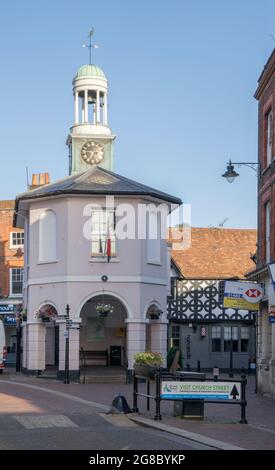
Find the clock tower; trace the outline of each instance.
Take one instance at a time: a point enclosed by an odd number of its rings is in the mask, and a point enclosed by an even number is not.
[[[69,175],[85,171],[97,165],[111,171],[113,170],[113,145],[115,137],[108,125],[108,107],[107,103],[108,87],[108,82],[104,73],[99,67],[93,64],[81,66],[73,80],[74,108],[74,125],[72,126],[66,143],[69,148]]]

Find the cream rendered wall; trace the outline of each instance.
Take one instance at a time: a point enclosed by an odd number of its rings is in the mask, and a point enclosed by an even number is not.
[[[93,296],[102,294],[102,288],[107,293],[120,299],[127,309],[127,344],[130,369],[133,364],[133,357],[135,352],[145,350],[146,311],[151,303],[157,303],[163,312],[162,317],[153,328],[153,346],[155,350],[161,350],[166,356],[166,341],[167,331],[166,308],[168,262],[166,240],[161,241],[161,263],[157,265],[147,263],[147,249],[146,240],[119,240],[118,245],[118,257],[109,263],[105,260],[91,260],[90,255],[91,241],[84,238],[83,233],[83,226],[88,218],[83,216],[83,211],[86,205],[96,202],[102,205],[106,199],[102,198],[72,196],[37,200],[31,203],[30,208],[28,294],[28,322],[33,322],[30,332],[35,328],[36,321],[33,315],[42,304],[49,303],[55,306],[59,315],[65,313],[66,305],[70,305],[70,316],[76,320],[80,318],[81,309],[87,300]],[[39,227],[39,217],[47,208],[55,211],[57,219],[57,262],[39,264],[38,253]],[[147,201],[123,198],[116,198],[115,203],[124,202],[131,202],[137,212],[137,203]],[[72,334],[74,338],[75,352],[79,349],[79,333],[76,329]],[[60,334],[60,352],[61,356],[64,345],[63,335]],[[77,363],[78,359],[70,352],[72,362],[71,367]],[[102,275],[108,275],[108,282],[101,282]]]

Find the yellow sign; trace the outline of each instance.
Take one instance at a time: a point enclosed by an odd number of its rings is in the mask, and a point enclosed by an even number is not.
[[[223,304],[224,308],[229,308],[247,310],[252,310],[258,311],[260,306],[260,302],[254,303],[252,304],[246,300],[242,298],[224,298],[224,300]]]

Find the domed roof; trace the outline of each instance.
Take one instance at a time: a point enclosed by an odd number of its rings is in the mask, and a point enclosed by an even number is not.
[[[104,73],[101,68],[94,64],[87,64],[82,66],[81,66],[78,71],[75,78],[86,77],[99,77],[107,79]]]

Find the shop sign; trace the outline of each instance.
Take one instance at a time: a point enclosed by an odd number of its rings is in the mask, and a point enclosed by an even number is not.
[[[13,304],[9,303],[11,304],[0,304],[0,314],[7,313],[13,313],[15,309],[16,305],[17,304]]]
[[[271,323],[275,323],[275,306],[272,306],[269,311],[269,322]]]
[[[13,315],[5,315],[4,318],[4,325],[9,326],[9,325],[12,326],[16,326],[16,317]]]
[[[207,381],[202,382],[194,381],[186,381],[182,382],[176,381],[162,381],[161,398],[164,399],[178,400],[189,399],[221,400],[235,400],[233,401],[241,400],[241,383],[237,381],[235,382],[229,382],[223,381],[219,382]]]
[[[225,281],[223,305],[224,308],[230,308],[246,310],[250,310],[254,311],[259,310],[260,306],[260,302],[263,297],[263,289],[261,285],[256,283],[243,282],[233,281]]]

